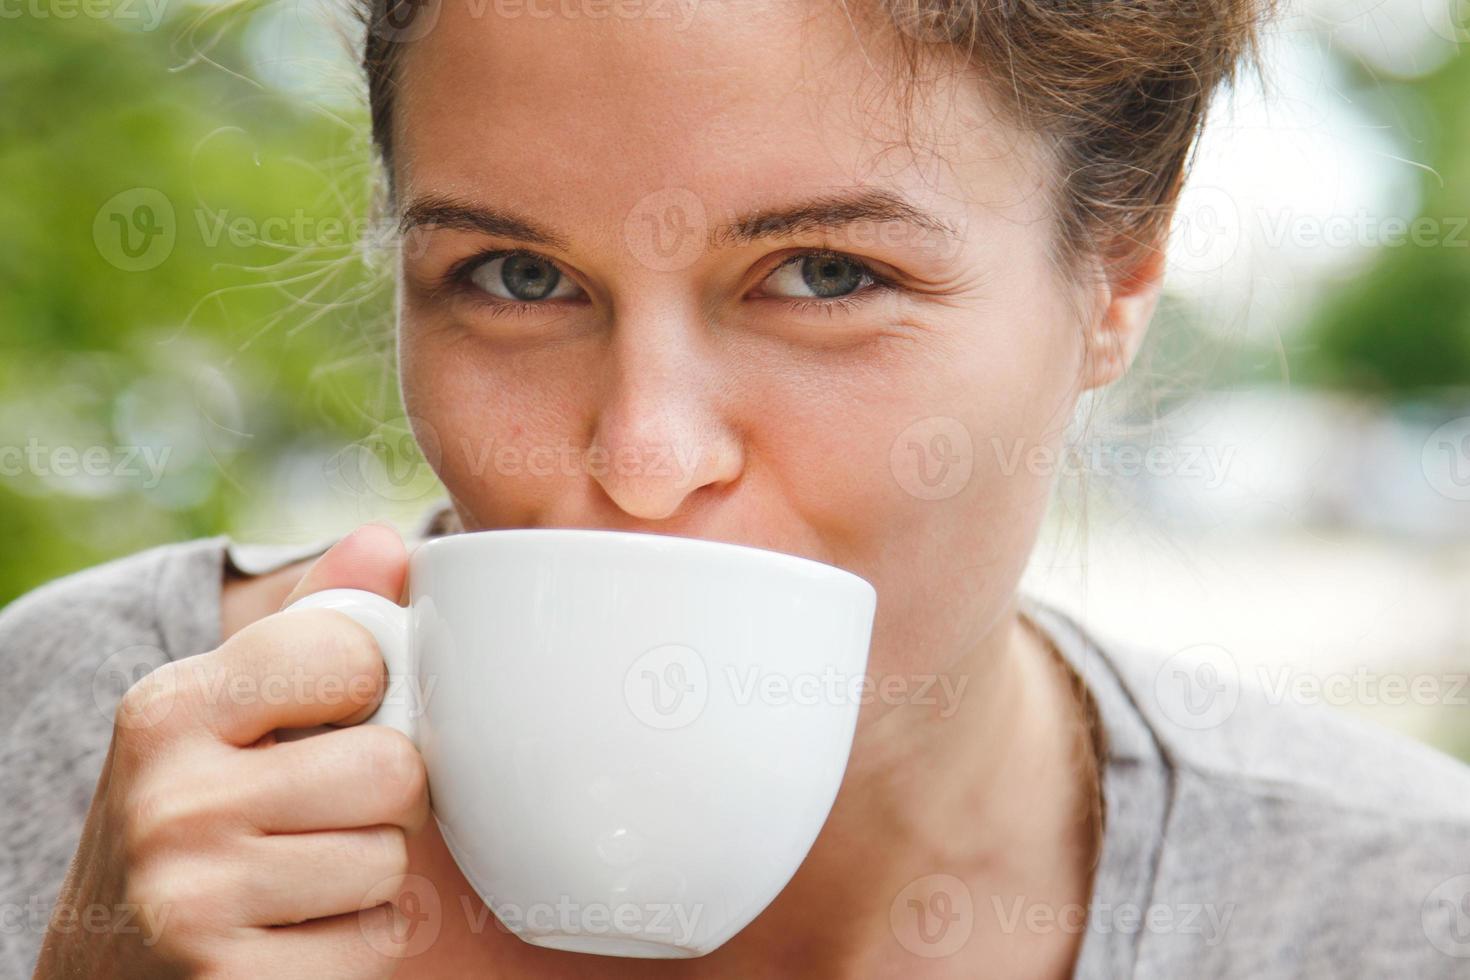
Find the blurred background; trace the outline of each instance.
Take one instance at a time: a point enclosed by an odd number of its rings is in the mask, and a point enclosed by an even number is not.
[[[1290,0],[1265,37],[1263,74],[1247,76],[1218,103],[1173,230],[1167,296],[1133,373],[1083,413],[1025,587],[1084,615],[1098,630],[1170,653],[1199,646],[1284,695],[1366,714],[1470,760],[1470,218],[1470,0]],[[312,542],[380,517],[408,525],[441,493],[403,422],[392,370],[392,296],[383,238],[372,223],[373,173],[347,0],[274,0],[216,5],[175,0],[9,0],[0,7],[0,540],[0,604],[63,573],[157,544],[224,532],[252,542]]]

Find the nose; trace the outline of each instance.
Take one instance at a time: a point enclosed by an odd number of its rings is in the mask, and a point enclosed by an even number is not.
[[[611,500],[628,515],[641,520],[665,520],[678,513],[703,488],[735,480],[742,466],[742,446],[719,400],[727,388],[712,352],[690,335],[689,320],[674,323],[666,317],[622,318],[613,333],[611,367],[601,398],[589,454],[590,471]]]

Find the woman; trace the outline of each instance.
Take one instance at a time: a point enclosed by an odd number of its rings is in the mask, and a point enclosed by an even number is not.
[[[1031,449],[1056,449],[1081,395],[1116,382],[1138,348],[1160,292],[1162,238],[1208,98],[1248,49],[1260,12],[1251,0],[1186,3],[814,3],[561,5],[413,4],[368,9],[364,60],[391,208],[400,225],[399,367],[407,412],[451,499],[418,533],[502,527],[597,527],[705,537],[791,552],[856,571],[879,591],[870,672],[903,693],[865,704],[844,785],[816,846],[787,888],[749,927],[709,956],[683,961],[616,960],[533,948],[495,926],[449,856],[429,815],[423,762],[405,738],[362,721],[379,695],[382,673],[370,636],[336,612],[279,613],[299,595],[339,586],[401,596],[406,546],[390,528],[365,526],[319,555],[251,552],[218,538],[164,547],[54,583],[15,604],[0,621],[8,684],[6,876],[21,894],[60,895],[52,916],[2,937],[13,962],[39,976],[533,976],[1449,977],[1470,969],[1460,903],[1470,869],[1470,775],[1438,753],[1212,680],[1205,663],[1159,660],[1095,637],[1017,589],[1052,487],[1050,472],[1024,464]],[[290,674],[354,693],[334,700],[287,696],[251,716],[199,686],[187,662],[224,681],[256,684]],[[271,732],[325,723],[339,730],[287,742]],[[129,688],[114,675],[141,662],[152,671]]]

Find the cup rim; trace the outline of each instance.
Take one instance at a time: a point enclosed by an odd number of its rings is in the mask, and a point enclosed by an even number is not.
[[[876,590],[871,582],[854,572],[824,561],[752,545],[674,534],[599,528],[535,527],[531,528],[498,528],[453,533],[426,539],[414,547],[414,555],[456,550],[495,539],[551,537],[576,544],[597,544],[615,540],[650,549],[676,552],[692,556],[715,553],[786,566],[789,570],[839,581],[852,580],[871,591],[876,599]]]

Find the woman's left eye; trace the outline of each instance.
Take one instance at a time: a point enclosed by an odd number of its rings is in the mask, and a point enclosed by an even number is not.
[[[564,276],[558,267],[547,259],[528,253],[513,252],[485,257],[464,270],[464,276],[473,285],[496,299],[511,303],[536,303],[545,300],[575,297],[580,291],[575,282]]]
[[[848,256],[832,252],[813,252],[791,257],[773,270],[763,282],[762,287],[768,294],[783,298],[803,300],[840,300],[851,297],[868,287],[888,285],[886,281],[876,274],[865,264]]]

